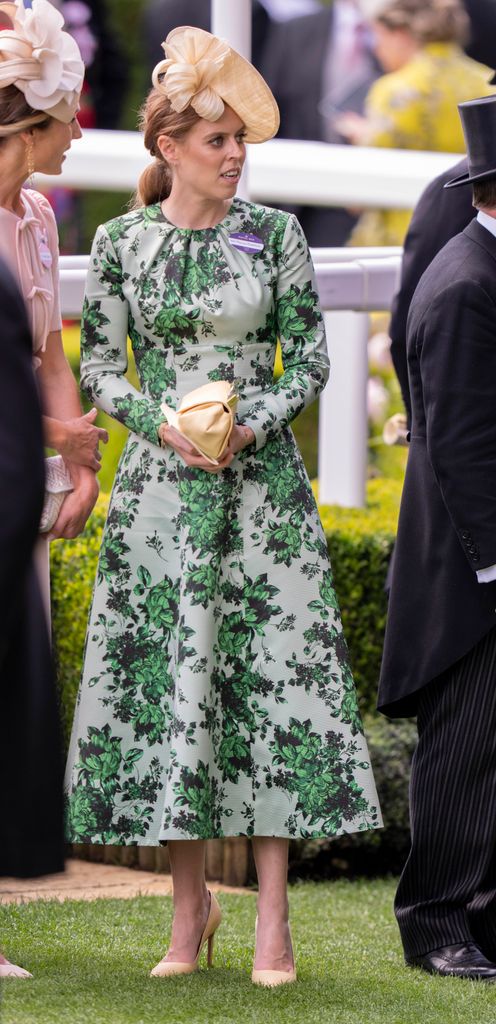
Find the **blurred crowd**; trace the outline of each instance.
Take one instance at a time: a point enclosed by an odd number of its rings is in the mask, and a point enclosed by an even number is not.
[[[464,144],[456,104],[492,91],[489,68],[494,67],[495,0],[330,0],[252,0],[252,60],[274,91],[281,113],[280,138],[432,151],[464,152]],[[112,30],[106,0],[52,0],[64,15],[68,29],[78,42],[87,68],[80,121],[83,127],[118,128],[129,81],[129,62],[121,41]],[[411,218],[408,210],[353,210],[326,207],[292,206],[312,246],[369,245],[402,245]],[[211,29],[211,0],[147,0],[142,15],[141,33],[146,74],[142,87],[145,91],[153,68],[164,54],[157,42],[180,23]],[[59,223],[62,250],[75,252],[80,248],[81,227],[77,196],[57,187],[50,195]]]
[[[496,29],[496,3],[492,0],[336,0],[325,4],[315,0],[253,0],[252,35],[252,59],[274,91],[282,115],[279,137],[284,138],[434,151],[464,152],[464,145],[456,103],[492,92],[488,68],[494,68],[494,33]],[[365,213],[334,208],[293,207],[312,246],[343,245],[350,240],[357,245],[395,245],[403,242],[410,216],[408,211],[372,211]],[[143,15],[143,39],[149,72],[163,54],[156,42],[180,23],[210,29],[210,0],[149,0]]]

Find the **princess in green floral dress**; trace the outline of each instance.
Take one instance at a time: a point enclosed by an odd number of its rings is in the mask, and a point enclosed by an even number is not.
[[[100,556],[67,771],[68,839],[77,843],[156,845],[169,840],[176,895],[181,898],[180,874],[188,860],[190,884],[205,845],[186,841],[238,835],[253,836],[257,867],[282,872],[289,838],[314,838],[381,827],[378,803],[332,580],[326,543],[311,488],[289,424],[323,389],[329,372],[326,345],[308,247],[294,216],[234,198],[247,140],[270,137],[277,128],[275,104],[265,84],[247,63],[265,102],[265,123],[260,123],[260,99],[249,108],[219,84],[223,112],[212,119],[190,104],[178,114],[165,90],[171,59],[164,78],[157,76],[144,113],[145,142],[156,158],[139,183],[141,206],[99,228],[93,247],[83,317],[81,383],[93,402],[129,427],[130,434],[115,480]],[[236,426],[219,468],[212,465],[167,424],[160,404],[176,408],[183,395],[206,382],[232,380],[239,396]],[[264,930],[257,966],[283,962],[285,975],[294,972],[286,930],[280,957]],[[162,975],[184,961],[187,942],[178,927]],[[127,381],[126,335],[131,339],[141,386],[139,393]],[[278,337],[282,347],[284,374],[274,382],[274,362]],[[201,930],[190,941],[189,964]],[[243,60],[230,49],[228,59]]]

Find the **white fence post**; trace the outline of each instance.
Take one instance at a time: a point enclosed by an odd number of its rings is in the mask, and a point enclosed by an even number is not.
[[[331,368],[330,380],[320,400],[318,460],[319,500],[320,504],[337,504],[348,507],[359,507],[365,504],[367,464],[367,439],[368,435],[367,400],[369,315],[365,313],[345,312],[340,311],[324,313]]]
[[[251,59],[251,12],[252,4],[251,0],[211,0],[211,30],[213,34],[225,39],[243,56],[249,60]]]
[[[247,59],[251,60],[251,24],[252,0],[211,0],[211,27],[213,34],[227,40],[237,52]],[[250,198],[248,178],[249,172],[249,146],[245,166],[238,185],[237,193],[238,197],[245,200]]]

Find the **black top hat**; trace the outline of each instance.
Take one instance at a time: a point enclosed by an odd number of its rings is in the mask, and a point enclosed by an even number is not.
[[[461,103],[458,106],[467,148],[468,162],[468,173],[451,180],[443,187],[450,188],[473,182],[496,178],[496,94]]]

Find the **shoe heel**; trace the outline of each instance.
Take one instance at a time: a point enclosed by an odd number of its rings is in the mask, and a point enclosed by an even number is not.
[[[214,945],[215,933],[208,937],[207,957],[207,961],[208,967],[213,967],[213,957]]]

